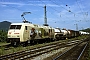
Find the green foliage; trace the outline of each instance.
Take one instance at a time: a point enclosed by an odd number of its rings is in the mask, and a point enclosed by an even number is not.
[[[5,42],[7,38],[7,32],[11,23],[12,22],[4,21],[2,22],[0,22],[0,42]]]
[[[7,32],[3,30],[0,30],[0,42],[5,42],[7,38]]]

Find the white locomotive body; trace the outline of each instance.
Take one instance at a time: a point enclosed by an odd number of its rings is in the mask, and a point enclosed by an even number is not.
[[[35,42],[35,40],[38,41],[39,40],[46,39],[54,39],[54,28],[47,26],[42,26],[29,23],[12,23],[10,26],[9,30],[8,31],[8,40],[11,44],[16,45],[20,43],[26,42],[31,43],[31,42]],[[43,40],[43,41],[44,41],[45,40]]]

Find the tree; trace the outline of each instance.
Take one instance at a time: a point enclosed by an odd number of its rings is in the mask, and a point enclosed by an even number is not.
[[[0,31],[0,42],[5,42],[7,38],[7,31],[1,30]]]

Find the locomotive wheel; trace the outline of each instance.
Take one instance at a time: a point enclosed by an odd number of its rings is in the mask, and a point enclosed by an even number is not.
[[[14,41],[16,42],[11,42],[11,45],[17,47],[15,46],[19,46],[19,42],[18,42]]]
[[[18,45],[17,44],[17,42],[14,42],[14,46]]]
[[[22,44],[24,48],[25,47],[27,46],[27,42],[23,42]]]

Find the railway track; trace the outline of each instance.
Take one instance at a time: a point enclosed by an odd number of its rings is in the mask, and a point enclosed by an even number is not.
[[[52,60],[80,60],[82,58],[83,54],[85,51],[88,45],[88,42],[83,42],[81,43],[76,45],[68,50],[57,56]]]
[[[9,43],[7,44],[0,45],[0,50],[3,46],[4,50],[8,50],[16,47],[13,46]],[[61,41],[57,41],[57,42],[49,44],[42,46],[42,47],[55,44],[60,43],[61,43]],[[63,41],[63,43],[69,42],[67,41]],[[39,48],[38,46],[37,48]],[[71,40],[70,39],[70,41],[71,41]],[[18,47],[18,46],[17,45],[17,47]],[[41,46],[40,45],[40,47],[41,47]]]
[[[23,59],[32,59],[32,58],[45,53],[55,50],[66,47],[70,46],[75,45],[81,42],[83,40],[79,41],[81,40],[75,40],[77,41],[65,42],[61,43],[59,42],[47,45],[40,47],[35,48],[22,51],[10,54],[6,55],[4,55],[0,56],[0,60],[6,60],[11,59],[9,60],[14,59],[18,59],[16,60]]]
[[[16,47],[13,46],[9,43],[6,44],[0,45],[0,49],[2,49],[3,46],[4,50],[8,50]],[[69,41],[73,41],[74,40],[69,40],[67,41],[63,40],[63,43],[65,43]],[[57,44],[57,41],[56,43],[49,44],[49,45],[56,44]],[[61,43],[61,41],[58,42],[59,43]],[[46,45],[45,44],[45,46],[46,46]],[[18,46],[17,45],[17,47],[18,47]],[[42,47],[43,47],[43,46],[42,45]]]

